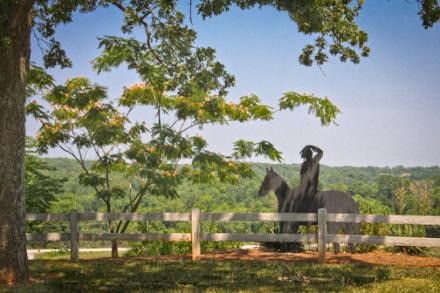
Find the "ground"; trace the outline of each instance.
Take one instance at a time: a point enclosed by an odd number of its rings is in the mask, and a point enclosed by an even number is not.
[[[190,255],[180,256],[142,257],[126,257],[115,259],[104,258],[83,260],[76,264],[63,260],[31,260],[32,279],[29,284],[10,289],[11,292],[92,292],[106,291],[113,292],[191,292],[196,291],[229,292],[233,291],[248,292],[320,292],[324,291],[363,292],[440,292],[440,259],[434,258],[379,252],[360,254],[341,254],[337,256],[328,253],[328,264],[324,265],[316,263],[317,253],[278,253],[253,250],[235,250],[233,251],[204,253],[201,262],[191,262]]]
[[[342,253],[335,255],[332,253],[327,253],[327,263],[334,264],[360,263],[374,265],[396,265],[405,266],[428,267],[436,267],[440,268],[440,258],[436,258],[420,256],[416,256],[399,253],[390,253],[380,251],[376,252],[354,254],[346,253]],[[238,260],[261,261],[279,261],[303,263],[312,263],[317,261],[318,253],[288,253],[268,252],[255,249],[253,250],[236,250],[212,252],[206,252],[202,254],[202,260]],[[184,256],[147,256],[141,257],[138,259],[159,260],[168,260],[191,259],[189,254]]]

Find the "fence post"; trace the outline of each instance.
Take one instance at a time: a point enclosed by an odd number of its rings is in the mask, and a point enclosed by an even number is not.
[[[192,246],[192,259],[193,261],[197,261],[201,259],[200,237],[200,210],[201,209],[195,208],[193,209],[192,210],[191,218],[192,228],[191,232]]]
[[[79,260],[79,244],[78,235],[79,231],[78,220],[78,214],[77,210],[72,210],[69,215],[70,225],[70,247],[71,261],[74,262],[78,262]]]
[[[326,210],[325,208],[321,208],[319,209],[318,210],[318,242],[319,262],[321,263],[325,263],[326,259],[326,239],[327,227]]]

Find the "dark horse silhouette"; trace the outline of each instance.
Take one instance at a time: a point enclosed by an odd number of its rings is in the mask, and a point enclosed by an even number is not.
[[[359,208],[356,202],[348,195],[342,191],[332,190],[314,193],[314,195],[305,197],[301,186],[291,189],[282,177],[272,169],[266,169],[267,172],[258,193],[260,197],[264,196],[271,191],[275,192],[278,203],[278,213],[317,213],[319,208],[326,208],[328,213],[352,213],[359,214]],[[360,234],[360,223],[341,223],[329,222],[327,225],[327,232],[331,234],[336,234],[342,228],[346,234]],[[296,233],[300,223],[296,222],[286,223],[288,222],[280,222],[280,233]],[[340,248],[338,243],[333,243],[335,253],[339,253]],[[355,253],[355,248],[353,244],[349,244],[351,252]]]

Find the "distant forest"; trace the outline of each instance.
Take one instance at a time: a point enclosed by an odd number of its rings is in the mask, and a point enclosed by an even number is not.
[[[417,167],[407,168],[400,166],[391,168],[369,167],[336,167],[322,166],[320,174],[320,190],[336,189],[341,190],[358,199],[362,199],[381,207],[380,211],[392,213],[440,215],[440,167]],[[178,198],[167,198],[160,196],[147,196],[138,212],[155,211],[188,211],[196,207],[204,211],[276,212],[276,199],[274,195],[270,195],[264,198],[258,198],[257,192],[267,167],[271,167],[284,177],[291,187],[295,186],[299,181],[299,164],[273,164],[251,163],[255,174],[252,178],[242,179],[236,184],[215,183],[207,184],[194,184],[190,182],[183,182],[178,188]],[[96,197],[94,191],[89,187],[85,187],[79,183],[80,167],[74,160],[66,158],[42,158],[28,156],[35,159],[28,164],[35,167],[35,161],[40,162],[35,169],[49,181],[41,184],[41,178],[36,178],[27,171],[27,211],[36,211],[67,212],[73,209],[77,209],[81,211],[99,211],[104,209],[103,203]],[[44,184],[49,185],[47,193],[53,193],[53,197],[45,200],[37,198],[46,191],[41,189]],[[399,202],[399,190],[404,193],[405,198]],[[114,179],[123,181],[123,177]],[[116,203],[115,212],[119,208]],[[57,180],[53,184],[50,180]],[[36,188],[35,183],[41,185]]]

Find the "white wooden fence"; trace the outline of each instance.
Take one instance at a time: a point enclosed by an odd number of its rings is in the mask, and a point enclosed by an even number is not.
[[[98,213],[92,212],[80,213],[73,211],[67,214],[30,213],[26,214],[26,221],[70,221],[70,233],[35,233],[26,235],[28,241],[70,241],[71,253],[71,261],[79,261],[79,240],[93,241],[98,240],[119,240],[134,241],[153,240],[176,241],[192,241],[192,259],[196,261],[201,258],[200,241],[224,241],[287,242],[318,242],[319,261],[323,263],[326,258],[326,243],[338,242],[343,243],[362,243],[395,246],[409,246],[440,247],[440,238],[407,237],[360,235],[327,234],[326,222],[356,222],[396,224],[431,225],[440,225],[440,216],[418,216],[355,214],[339,214],[327,213],[325,209],[321,209],[316,213],[201,213],[199,209],[193,209],[191,213],[150,213],[146,214],[130,213]],[[201,221],[216,221],[220,222],[247,221],[259,222],[263,221],[310,222],[318,222],[318,234],[246,234],[224,233],[202,233],[200,226]],[[109,221],[107,220],[156,221],[176,221],[191,222],[191,233],[170,233],[166,234],[156,233],[119,234],[105,233],[80,233],[78,221]]]

